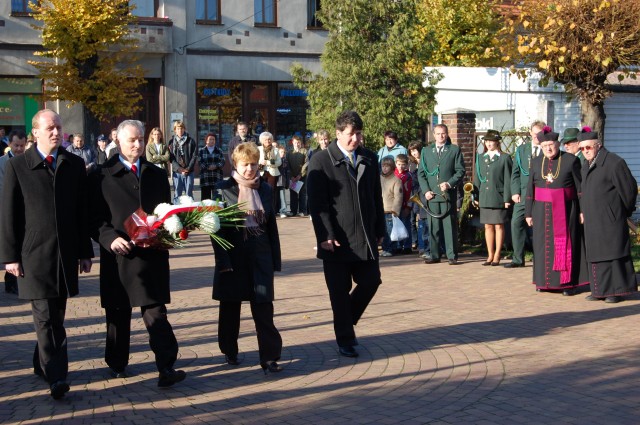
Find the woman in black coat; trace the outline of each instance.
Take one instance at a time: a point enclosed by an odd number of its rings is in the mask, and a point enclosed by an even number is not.
[[[279,372],[283,369],[276,363],[281,357],[282,339],[273,322],[274,272],[281,270],[281,252],[275,214],[272,204],[272,191],[270,186],[261,179],[258,172],[259,150],[253,143],[242,143],[234,151],[231,158],[235,168],[230,179],[219,182],[216,186],[223,200],[228,204],[240,203],[246,212],[245,228],[221,228],[218,234],[234,246],[227,251],[212,241],[215,257],[215,267],[213,283],[213,298],[220,301],[218,332],[218,342],[228,364],[238,365],[238,340],[240,324],[241,301],[250,301],[252,315],[256,328],[261,366],[264,372]]]

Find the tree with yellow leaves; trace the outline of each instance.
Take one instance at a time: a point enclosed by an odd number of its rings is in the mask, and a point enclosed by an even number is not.
[[[605,122],[604,101],[611,93],[606,80],[612,73],[617,72],[618,79],[636,78],[636,71],[640,57],[640,7],[637,0],[519,0],[516,9],[515,17],[507,20],[502,34],[504,38],[502,44],[503,60],[511,64],[518,63],[524,66],[532,66],[543,75],[540,84],[544,86],[552,82],[563,83],[567,91],[581,100],[584,125],[588,125],[603,134]],[[524,69],[512,67],[513,72],[524,78],[528,72]]]
[[[142,68],[131,61],[131,52],[135,47],[134,41],[129,35],[129,26],[134,20],[128,0],[44,0],[30,3],[34,19],[43,23],[33,27],[42,31],[43,50],[35,53],[43,60],[29,61],[39,72],[39,76],[45,80],[45,100],[62,100],[82,104],[84,108],[84,128],[87,135],[99,132],[99,121],[113,116],[128,115],[139,109],[137,105],[141,97],[136,90],[144,81]]]
[[[418,20],[417,37],[421,42],[433,45],[432,53],[423,65],[428,66],[500,66],[500,56],[497,50],[492,48],[496,43],[496,37],[501,28],[503,22],[497,0],[418,0],[416,6],[416,13]]]

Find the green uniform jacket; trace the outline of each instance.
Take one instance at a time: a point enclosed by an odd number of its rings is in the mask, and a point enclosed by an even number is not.
[[[474,175],[473,183],[479,194],[479,199],[480,207],[485,208],[504,208],[504,203],[511,203],[511,179],[513,162],[509,154],[501,153],[491,159],[488,154],[478,155]]]
[[[517,147],[511,177],[511,195],[519,194],[521,197],[521,202],[524,202],[524,198],[526,194],[529,177],[529,167],[532,156],[532,148],[531,143],[524,143]]]
[[[429,190],[437,194],[443,194],[438,185],[443,182],[449,183],[451,189],[447,190],[449,200],[455,205],[456,199],[456,187],[462,180],[465,174],[465,167],[462,153],[459,147],[450,143],[444,145],[443,152],[439,158],[438,156],[434,142],[422,150],[418,173],[418,178],[421,190],[426,194]],[[443,198],[439,196],[432,200],[432,202],[446,202]]]

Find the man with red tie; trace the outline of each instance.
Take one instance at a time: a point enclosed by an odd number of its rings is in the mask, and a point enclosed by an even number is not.
[[[149,341],[159,373],[158,387],[168,387],[185,379],[185,372],[173,369],[178,353],[178,344],[168,319],[166,304],[170,303],[169,268],[169,252],[165,249],[145,248],[133,245],[124,227],[125,220],[140,207],[150,215],[159,203],[170,203],[171,195],[166,172],[143,158],[145,150],[143,123],[136,120],[125,120],[117,127],[117,142],[119,146],[119,153],[105,162],[100,171],[91,175],[91,224],[92,236],[100,245],[100,285],[101,305],[105,309],[107,328],[105,359],[113,377],[126,378],[129,358],[132,307],[140,307],[143,321],[149,333]]]
[[[12,158],[6,165],[0,220],[0,262],[5,263],[6,271],[17,277],[19,298],[31,301],[37,341],[33,359],[34,373],[44,378],[50,386],[50,394],[55,399],[61,399],[70,388],[66,381],[68,369],[67,343],[64,322],[67,298],[78,294],[78,272],[90,272],[93,253],[87,225],[87,197],[86,174],[83,160],[61,148],[62,136],[62,123],[59,115],[51,110],[45,109],[36,113],[32,121],[32,131],[36,144],[22,155]]]

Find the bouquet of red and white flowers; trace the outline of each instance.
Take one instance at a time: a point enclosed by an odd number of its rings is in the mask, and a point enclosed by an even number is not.
[[[185,247],[189,232],[195,230],[200,230],[206,233],[216,242],[225,249],[233,247],[230,243],[216,234],[221,227],[243,227],[245,219],[245,213],[238,204],[225,207],[224,204],[208,199],[201,202],[195,202],[190,196],[180,196],[178,205],[173,205],[166,203],[159,204],[154,210],[153,214],[147,214],[140,208],[130,216],[124,223],[125,229],[132,242],[138,246],[148,248],[164,249]]]

